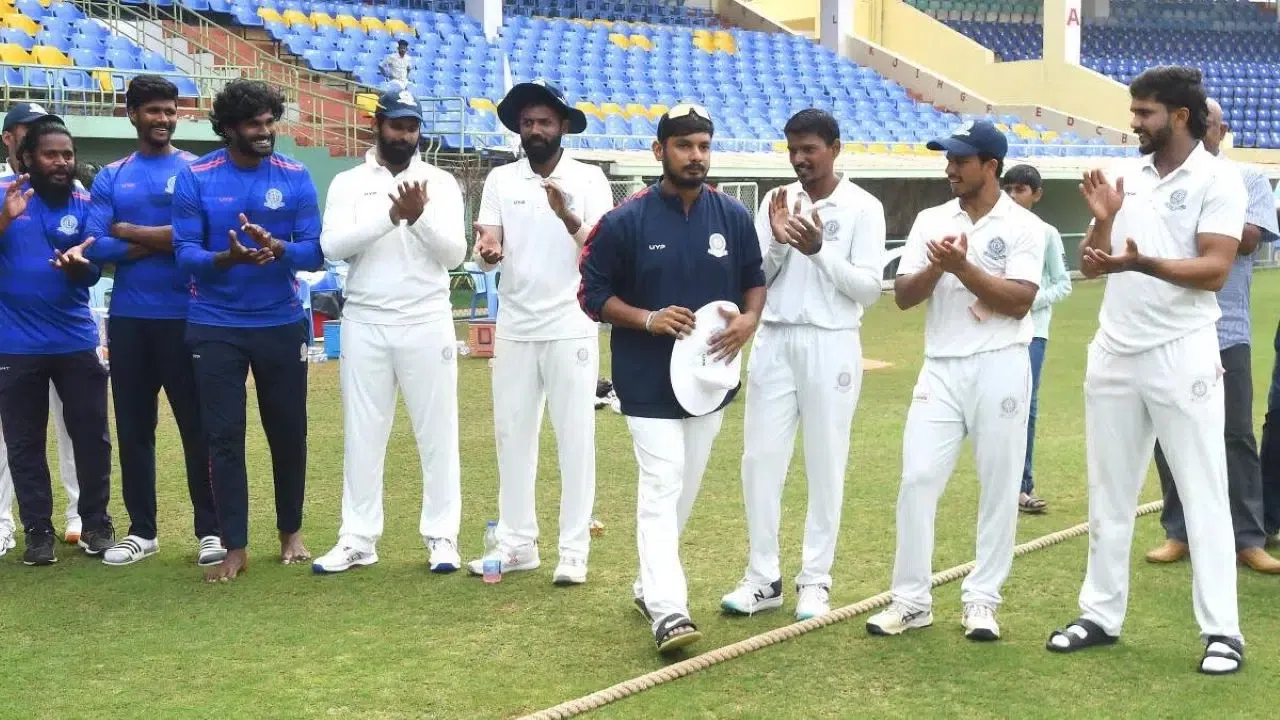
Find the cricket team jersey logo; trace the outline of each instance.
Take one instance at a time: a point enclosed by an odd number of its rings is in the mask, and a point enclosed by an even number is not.
[[[988,243],[985,253],[987,257],[994,261],[1002,261],[1006,259],[1007,249],[1005,241],[1001,237],[996,237],[991,239]]]
[[[268,209],[273,210],[277,210],[283,207],[284,203],[283,193],[279,190],[275,188],[271,188],[266,193],[264,201],[264,206]]]
[[[78,219],[72,215],[64,215],[59,222],[58,232],[67,236],[72,236],[76,234],[79,228]]]
[[[586,366],[589,359],[589,349],[582,347],[577,350],[576,357],[578,366]]]
[[[708,253],[714,257],[719,258],[724,258],[728,254],[726,241],[723,235],[719,233],[713,233],[709,239],[709,244]]]
[[[1000,406],[1001,414],[1004,417],[1008,418],[1014,416],[1018,409],[1019,404],[1017,399],[1011,396],[1010,396],[1003,399]]]
[[[451,346],[445,346],[442,350],[441,355],[443,363],[448,363],[453,360],[454,356],[454,348]]]
[[[850,372],[846,371],[839,372],[837,379],[837,390],[842,393],[846,393],[852,388],[852,376]]]
[[[166,180],[165,193],[171,195],[175,192],[176,176],[171,176]]]
[[[838,221],[834,220],[828,220],[824,225],[824,233],[829,238],[836,236],[840,227]]]
[[[1202,399],[1208,394],[1208,384],[1203,380],[1196,380],[1193,384],[1191,389],[1193,397],[1198,400]]]
[[[1189,193],[1184,189],[1178,189],[1171,194],[1165,206],[1171,211],[1178,211],[1186,209],[1186,200]]]

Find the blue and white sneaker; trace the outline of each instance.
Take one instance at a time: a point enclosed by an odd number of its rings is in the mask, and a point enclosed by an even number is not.
[[[798,586],[798,599],[795,613],[796,619],[802,621],[826,614],[830,611],[829,598],[829,588],[824,585],[813,584]]]
[[[343,572],[354,567],[368,566],[379,562],[376,552],[360,550],[346,545],[339,544],[324,555],[312,562],[312,571],[317,574],[329,574]]]
[[[739,615],[751,615],[762,611],[779,608],[783,605],[782,583],[780,579],[767,584],[759,584],[743,579],[735,590],[723,596],[721,603],[721,609],[727,613]]]
[[[928,627],[932,625],[933,618],[930,610],[914,610],[894,601],[887,608],[869,619],[865,625],[869,635],[888,636],[900,635],[908,630]]]
[[[455,541],[445,538],[437,538],[431,537],[424,540],[429,553],[429,568],[432,573],[453,573],[461,567],[461,561]]]

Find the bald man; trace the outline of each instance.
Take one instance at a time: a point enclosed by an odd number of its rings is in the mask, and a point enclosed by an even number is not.
[[[1225,398],[1225,440],[1228,476],[1228,492],[1238,558],[1242,564],[1258,572],[1280,575],[1280,562],[1266,552],[1263,522],[1263,484],[1260,461],[1253,428],[1251,356],[1250,290],[1255,251],[1260,244],[1276,241],[1278,233],[1275,205],[1268,178],[1254,167],[1233,162],[1221,155],[1222,142],[1230,129],[1217,102],[1210,99],[1207,129],[1203,142],[1206,151],[1240,170],[1248,195],[1248,205],[1237,256],[1225,285],[1216,295],[1221,312],[1217,325]],[[1165,502],[1161,520],[1167,536],[1164,543],[1146,554],[1147,561],[1168,564],[1188,556],[1188,538],[1183,509],[1172,475],[1161,448],[1157,442],[1155,456]]]

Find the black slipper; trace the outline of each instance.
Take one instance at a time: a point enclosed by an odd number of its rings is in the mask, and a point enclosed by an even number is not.
[[[1115,644],[1119,637],[1108,635],[1098,624],[1082,618],[1074,621],[1066,627],[1054,631],[1050,636],[1046,644],[1046,649],[1052,652],[1061,653],[1069,653],[1095,646]],[[1059,637],[1065,638],[1066,645],[1058,645],[1054,642]]]
[[[1224,636],[1210,636],[1206,643],[1206,650],[1199,664],[1199,671],[1204,674],[1211,675],[1225,675],[1238,672],[1244,664],[1243,649],[1243,643],[1235,638]],[[1206,669],[1205,662],[1211,658],[1218,658],[1231,661],[1235,664],[1227,669]]]
[[[670,653],[687,646],[701,639],[701,634],[691,620],[685,615],[678,613],[673,613],[665,617],[659,622],[654,634],[658,651],[665,654]]]

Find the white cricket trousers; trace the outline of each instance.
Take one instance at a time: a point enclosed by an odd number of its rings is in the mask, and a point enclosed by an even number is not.
[[[637,542],[640,570],[639,584],[633,587],[636,597],[642,598],[654,621],[654,629],[669,614],[678,613],[688,616],[687,585],[679,555],[679,540],[693,508],[715,439],[721,429],[723,410],[703,416],[684,419],[627,417],[639,473],[637,500]]]
[[[456,339],[452,321],[446,320],[410,325],[376,325],[342,319],[341,379],[344,417],[344,474],[340,541],[365,552],[373,552],[383,532],[383,478],[386,449],[396,409],[397,387],[403,395],[419,452],[423,481],[423,490],[419,532],[424,538],[439,538],[457,541],[461,514]]]
[[[961,602],[998,606],[1002,600],[1000,590],[1011,569],[1016,532],[1017,501],[1025,458],[1026,434],[1031,388],[1031,372],[1027,344],[1017,344],[998,350],[954,358],[926,358],[915,387],[906,422],[903,445],[903,476],[897,508],[897,545],[892,587],[893,599],[915,611],[931,609],[931,579],[937,505],[954,469],[965,436],[972,439],[980,488],[975,569],[962,583]]]
[[[535,489],[539,456],[539,441],[544,405],[548,407],[558,449],[561,486],[559,525],[559,552],[562,557],[588,558],[596,479],[595,436],[595,395],[599,370],[599,336],[593,333],[590,337],[545,341],[520,341],[498,338],[495,343],[492,377],[495,432],[499,477],[499,540],[509,548],[536,543],[539,534]]]
[[[50,411],[53,418],[58,451],[58,473],[67,496],[66,519],[71,520],[79,518],[78,507],[79,490],[72,443],[66,428],[63,412],[63,405],[52,383],[50,383]],[[15,525],[12,512],[14,501],[12,476],[9,468],[6,445],[2,434],[0,434],[0,532],[15,532]]]
[[[750,354],[747,381],[742,479],[750,546],[747,580],[764,585],[780,579],[779,532],[783,486],[793,453],[797,428],[803,424],[803,449],[808,488],[808,504],[800,573],[795,578],[796,585],[831,585],[831,572],[839,530],[851,429],[862,381],[861,347],[858,329],[832,330],[805,325],[764,324],[758,332]]]
[[[1139,494],[1153,455],[1154,442],[1159,439],[1184,507],[1192,567],[1194,614],[1204,636],[1217,635],[1240,638],[1236,588],[1237,576],[1233,528],[1230,512],[1225,445],[1222,441],[1225,414],[1222,369],[1215,326],[1210,325],[1192,334],[1137,355],[1114,355],[1090,344],[1084,385],[1089,500],[1090,544],[1087,571],[1079,599],[1083,618],[1097,623],[1108,635],[1119,636],[1125,618],[1129,586],[1130,554]]]

